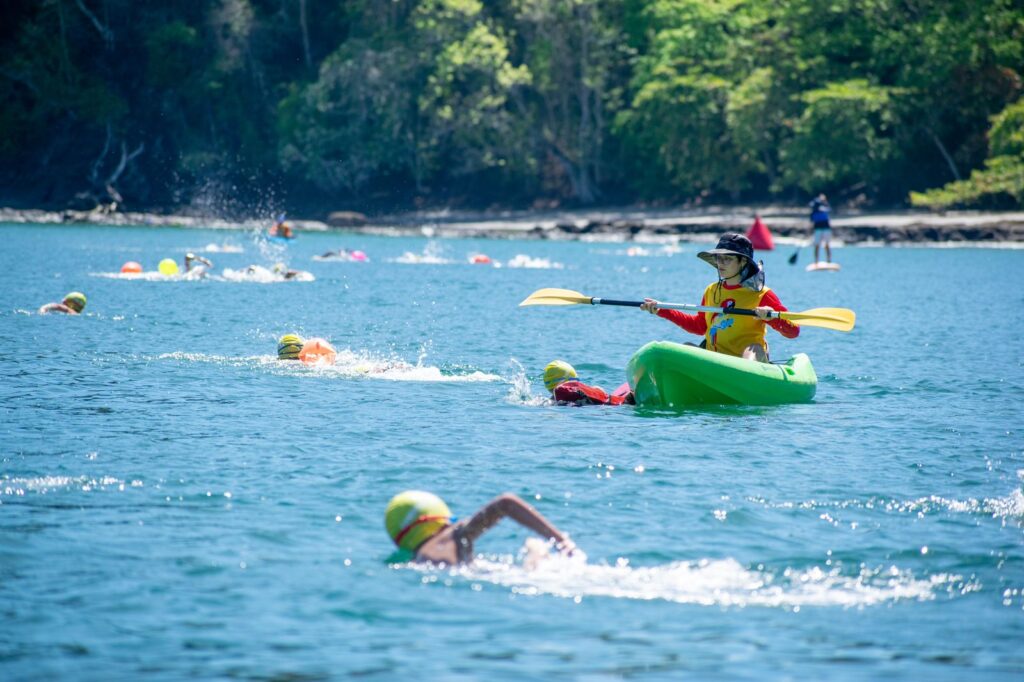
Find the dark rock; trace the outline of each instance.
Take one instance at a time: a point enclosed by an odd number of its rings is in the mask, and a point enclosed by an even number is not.
[[[350,211],[336,211],[329,214],[327,220],[328,224],[335,227],[360,227],[368,224],[368,217],[361,213]]]

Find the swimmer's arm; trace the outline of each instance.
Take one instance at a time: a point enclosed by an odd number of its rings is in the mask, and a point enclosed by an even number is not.
[[[575,546],[569,538],[552,524],[539,512],[516,495],[508,492],[497,497],[486,505],[470,518],[460,530],[460,535],[464,537],[471,543],[503,518],[508,517],[542,537],[555,540],[561,550],[571,554]]]
[[[41,307],[38,312],[41,314],[56,312],[75,315],[79,313],[62,303],[49,303]]]

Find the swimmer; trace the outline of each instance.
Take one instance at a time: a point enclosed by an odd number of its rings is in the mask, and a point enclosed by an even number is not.
[[[475,541],[503,518],[508,517],[545,539],[553,540],[564,555],[572,555],[577,548],[567,535],[554,526],[534,508],[514,494],[505,493],[493,499],[466,521],[456,521],[443,500],[429,492],[419,491],[405,491],[392,498],[387,507],[385,515],[386,529],[397,546],[415,554],[414,561],[453,565],[472,562],[474,556],[473,547]]]
[[[299,360],[304,343],[303,339],[297,335],[293,334],[286,334],[279,339],[277,350],[279,360]]]
[[[284,263],[278,263],[274,265],[273,270],[274,273],[281,276],[286,280],[301,278],[310,278],[313,276],[306,271],[289,269],[287,267]]]
[[[54,302],[43,305],[39,310],[39,314],[58,313],[77,315],[81,313],[85,306],[87,301],[86,296],[80,292],[74,291],[67,294],[61,303]]]
[[[212,268],[213,266],[212,262],[204,257],[195,255],[196,254],[190,252],[185,255],[184,261],[186,273],[193,271],[193,266],[196,272],[204,272],[208,268]],[[198,263],[205,267],[201,268],[192,264],[194,263]]]
[[[346,259],[346,260],[351,258],[351,252],[344,248],[341,248],[337,251],[328,251],[324,253],[319,256],[320,259]]]
[[[610,395],[599,387],[588,385],[577,380],[577,372],[571,365],[564,361],[556,360],[545,366],[543,377],[545,388],[551,392],[553,400],[560,404],[583,405],[610,405],[635,404],[635,399],[627,384],[623,384]]]

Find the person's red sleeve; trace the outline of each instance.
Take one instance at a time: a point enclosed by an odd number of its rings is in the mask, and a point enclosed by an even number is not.
[[[799,327],[786,320],[776,318],[768,321],[767,324],[787,338],[796,338],[800,331]],[[787,311],[787,309],[781,302],[774,291],[770,291],[761,299],[761,305],[766,306],[781,312]]]
[[[666,309],[659,309],[657,315],[672,322],[687,331],[694,334],[702,336],[706,334],[707,330],[706,318],[704,313],[691,314],[687,314],[681,311]]]

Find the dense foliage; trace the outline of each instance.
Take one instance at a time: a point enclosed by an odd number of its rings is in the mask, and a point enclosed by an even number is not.
[[[1024,9],[1018,0],[500,0],[7,0],[0,37],[0,201],[55,205],[116,200],[128,208],[171,207],[208,201],[247,212],[299,205],[308,209],[398,207],[427,204],[511,206],[601,202],[795,199],[824,190],[835,200],[898,204],[907,201],[934,206],[989,202],[1021,206],[1024,122],[1021,75],[1024,71]]]

